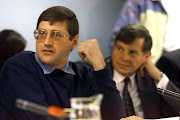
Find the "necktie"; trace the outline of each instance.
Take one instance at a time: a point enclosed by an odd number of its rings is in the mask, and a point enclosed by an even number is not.
[[[126,114],[127,118],[129,116],[135,115],[133,104],[129,93],[128,90],[128,84],[130,81],[130,79],[129,78],[125,78],[124,81],[125,85],[124,83],[123,97],[123,101],[124,107]]]

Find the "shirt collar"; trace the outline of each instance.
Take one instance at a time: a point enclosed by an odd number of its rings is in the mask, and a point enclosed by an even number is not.
[[[113,75],[113,79],[116,83],[117,84],[121,82],[124,82],[122,81],[126,78],[124,76],[119,73],[114,69]],[[135,76],[136,73],[135,73],[129,77],[131,82],[134,82]]]
[[[36,53],[35,54],[35,59],[36,61],[40,66],[43,70],[44,74],[48,74],[52,73],[55,69],[55,68],[49,65],[45,64],[42,63],[39,59]],[[71,67],[70,68],[69,63],[68,61],[66,65],[64,68],[60,69],[66,73],[70,74],[75,75],[75,73]]]

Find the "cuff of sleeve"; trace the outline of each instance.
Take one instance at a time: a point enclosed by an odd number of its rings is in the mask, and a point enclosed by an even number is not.
[[[98,71],[94,71],[94,77],[99,81],[97,82],[102,82],[100,81],[104,82],[107,81],[112,80],[111,70],[109,66],[107,64],[106,67],[103,69]]]
[[[166,89],[169,81],[169,79],[164,73],[163,76],[159,82],[158,81],[157,87]]]

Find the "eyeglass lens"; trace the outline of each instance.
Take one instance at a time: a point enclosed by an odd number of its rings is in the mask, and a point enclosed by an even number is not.
[[[50,36],[53,41],[55,42],[59,42],[65,37],[69,35],[64,35],[62,32],[58,31],[52,31]],[[46,39],[47,34],[46,30],[44,30],[38,29],[40,30],[35,30],[34,35],[36,40],[43,41]]]

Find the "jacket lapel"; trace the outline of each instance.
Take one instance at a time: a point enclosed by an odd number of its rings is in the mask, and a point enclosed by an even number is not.
[[[146,119],[149,118],[160,118],[160,103],[161,99],[159,94],[157,94],[156,90],[156,86],[153,79],[147,76],[142,77],[138,74],[136,74],[136,77],[135,77],[138,89],[140,100],[141,98],[141,102],[144,113],[144,115]]]

